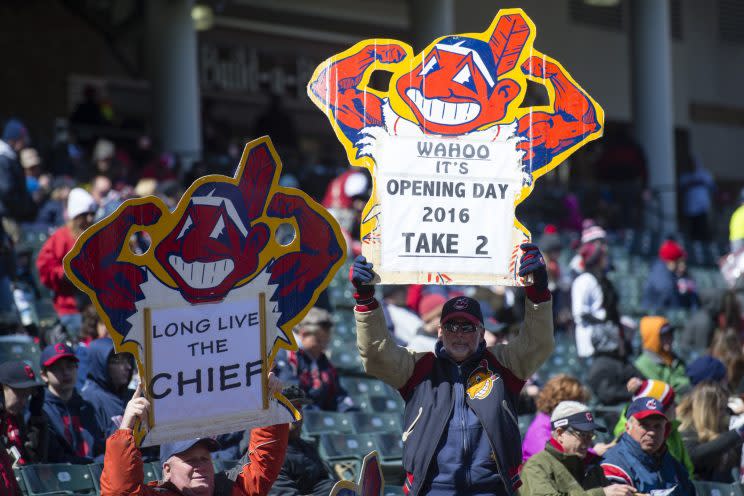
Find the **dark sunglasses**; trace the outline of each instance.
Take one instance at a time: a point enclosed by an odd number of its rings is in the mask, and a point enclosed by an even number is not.
[[[469,323],[450,323],[448,322],[441,326],[447,332],[455,334],[457,333],[464,334],[469,334],[474,332],[479,328],[475,324]]]

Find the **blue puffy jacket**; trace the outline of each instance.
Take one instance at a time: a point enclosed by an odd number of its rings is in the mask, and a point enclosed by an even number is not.
[[[93,341],[89,344],[87,352],[88,356],[88,367],[87,380],[82,390],[82,396],[92,406],[99,429],[107,437],[119,428],[126,405],[133,395],[133,390],[125,388],[118,391],[114,390],[108,370],[108,358],[114,351],[113,341],[109,338],[102,338]]]
[[[642,450],[640,444],[624,432],[616,446],[607,451],[602,462],[602,467],[608,480],[614,483],[620,483],[632,485],[639,493],[650,494],[652,490],[662,490],[676,487],[671,496],[695,496],[695,490],[690,480],[686,468],[679,462],[666,450],[659,456],[649,455]]]

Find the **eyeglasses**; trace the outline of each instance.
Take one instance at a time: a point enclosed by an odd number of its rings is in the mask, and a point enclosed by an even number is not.
[[[470,323],[445,323],[442,327],[446,332],[456,334],[456,333],[465,334],[469,334],[474,332],[478,329],[477,325]]]
[[[592,441],[596,438],[596,434],[592,431],[580,431],[572,428],[568,428],[567,431],[572,435],[583,441]]]

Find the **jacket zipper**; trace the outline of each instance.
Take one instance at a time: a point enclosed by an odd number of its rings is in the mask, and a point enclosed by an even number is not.
[[[466,427],[466,410],[467,406],[465,400],[465,391],[461,366],[458,364],[458,383],[462,388],[462,394],[458,394],[456,400],[460,405],[460,420],[463,439],[463,459],[467,458],[469,450]],[[469,488],[471,484],[471,476],[467,460],[465,460],[465,468],[466,484]]]
[[[427,461],[424,467],[422,478],[425,479],[428,474],[432,459],[436,450],[435,448],[429,456]],[[421,480],[417,481],[414,478],[414,485],[412,489],[416,489],[415,491],[411,491],[412,494],[409,494],[409,496],[416,496],[420,490],[422,482]],[[446,418],[449,419],[453,412],[454,406],[454,397],[450,407],[448,414]],[[444,432],[443,430],[440,434],[440,439]],[[446,427],[446,421],[445,424],[443,427]],[[420,406],[420,411],[422,408]]]
[[[417,422],[420,418],[422,414],[423,410],[423,407],[419,407],[419,410],[417,415],[412,422],[408,428],[403,432],[402,437],[402,442],[406,442],[414,427]]]

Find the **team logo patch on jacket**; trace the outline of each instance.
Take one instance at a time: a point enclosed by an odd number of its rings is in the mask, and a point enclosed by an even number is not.
[[[483,359],[478,366],[469,376],[466,385],[466,391],[470,399],[484,399],[490,394],[492,390],[497,377],[491,369],[489,368],[487,360]]]

